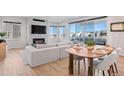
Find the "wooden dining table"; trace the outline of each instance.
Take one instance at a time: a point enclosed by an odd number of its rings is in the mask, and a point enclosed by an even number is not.
[[[73,66],[74,55],[84,58],[87,58],[89,63],[89,76],[93,76],[94,75],[94,71],[93,73],[94,69],[93,62],[94,58],[98,58],[102,57],[111,53],[114,49],[113,47],[107,46],[96,45],[96,47],[95,45],[93,50],[89,50],[86,46],[81,46],[78,48],[72,48],[66,49],[66,52],[69,53],[69,74],[71,75],[75,74],[74,73],[73,69],[74,71]]]

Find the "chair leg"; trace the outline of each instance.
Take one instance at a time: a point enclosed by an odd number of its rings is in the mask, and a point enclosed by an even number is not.
[[[76,61],[75,59],[75,66],[77,62]]]
[[[115,75],[113,65],[111,65],[112,70],[114,77]]]
[[[110,77],[110,69],[108,69],[108,73]]]
[[[84,57],[84,67],[86,71],[86,62]]]
[[[78,75],[80,75],[80,61],[78,59]]]
[[[89,75],[89,71],[90,73],[89,65],[88,67],[88,77]]]
[[[94,68],[94,76],[96,72],[96,71]],[[98,76],[99,74],[99,70],[97,70]]]
[[[95,74],[95,68],[94,70],[94,76]]]
[[[99,74],[99,69],[98,71],[98,76]]]
[[[105,76],[105,72],[103,71],[102,70],[103,76]]]
[[[76,70],[77,66],[76,62],[77,64],[77,61],[75,59],[74,62],[75,72],[78,72]]]
[[[118,73],[118,71],[116,63],[114,63],[115,68],[117,73]]]

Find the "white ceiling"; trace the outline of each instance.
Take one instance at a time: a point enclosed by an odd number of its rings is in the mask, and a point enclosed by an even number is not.
[[[97,16],[13,16],[15,17],[28,18],[34,18],[38,19],[47,20],[50,22],[59,23],[69,22],[73,21],[77,20],[76,21],[84,19],[96,17]]]
[[[51,22],[57,22],[57,23],[69,21],[73,19],[75,19],[83,17],[84,16],[23,16],[23,18],[35,18],[40,19],[47,20]],[[21,17],[22,17],[22,16],[21,15]]]
[[[77,18],[82,17],[80,16],[44,16],[41,18],[43,18],[49,21],[56,22],[62,22],[71,20]]]
[[[96,17],[97,16],[21,16],[19,17],[28,18],[35,18],[44,20],[48,20],[50,22],[58,23],[67,22],[71,21],[84,19]]]

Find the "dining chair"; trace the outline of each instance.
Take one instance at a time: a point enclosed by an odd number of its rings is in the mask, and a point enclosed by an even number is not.
[[[117,48],[113,51],[117,52],[116,57],[116,61],[115,59],[114,64],[111,66],[113,73],[114,74],[115,74],[113,69],[113,65],[114,65],[116,71],[118,74],[117,62],[117,61],[119,57],[119,55],[122,49],[119,47]],[[108,56],[106,55],[103,57],[98,58],[99,60],[103,60],[105,56]]]
[[[74,56],[75,66],[78,64],[78,76],[80,73],[80,62],[83,61],[84,63],[84,67],[86,70],[86,63],[85,58],[77,56]]]
[[[94,60],[93,62],[94,66],[94,70],[102,71],[104,77],[105,75],[105,71],[108,71],[109,77],[110,75],[110,68],[114,63],[116,59],[116,56],[117,52],[113,51],[115,52],[113,52],[107,56],[105,56],[103,60]],[[112,66],[112,68],[113,68],[113,67]],[[88,72],[89,74],[89,71]],[[95,72],[94,73],[95,75]]]
[[[114,50],[117,52],[116,59],[114,63],[115,68],[117,73],[118,73],[117,62],[117,61],[119,58],[120,53],[122,49],[120,47]]]
[[[110,66],[110,70],[112,70],[113,74],[114,76],[115,74],[113,65],[116,66],[115,68],[117,69],[117,67],[116,64],[114,64]],[[106,57],[108,56],[106,55],[104,56],[96,59],[101,60],[102,60]]]
[[[83,60],[84,64],[84,68],[86,69],[86,62],[84,57],[77,56],[75,55],[74,57],[75,67],[78,66],[77,70],[78,68],[78,76],[80,73],[80,64]],[[76,44],[72,46],[74,47],[72,48],[76,48],[75,49],[80,47],[81,46],[85,45],[83,44],[84,45],[80,44]]]

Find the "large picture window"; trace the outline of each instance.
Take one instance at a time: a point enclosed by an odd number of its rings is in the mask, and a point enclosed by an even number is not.
[[[70,40],[75,43],[84,41],[82,40],[82,36],[83,26],[81,23],[76,23],[74,24],[69,24],[70,34]]]
[[[98,21],[100,22],[96,22],[95,27],[95,37],[106,37],[107,35],[107,25],[106,21]]]
[[[70,41],[72,41],[74,43],[84,42],[85,44],[85,42],[89,35],[90,35],[95,39],[97,40],[103,38],[101,39],[105,39],[107,34],[107,22],[104,20],[100,21],[96,20],[98,21],[93,21],[89,22],[91,21],[86,22],[69,24],[70,37]]]

